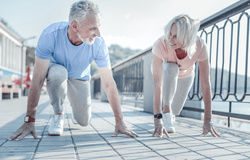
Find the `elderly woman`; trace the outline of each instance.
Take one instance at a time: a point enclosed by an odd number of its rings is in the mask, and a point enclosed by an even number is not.
[[[203,95],[203,99],[205,106],[205,110],[203,128],[203,133],[204,135],[211,131],[212,136],[219,136],[219,135],[214,128],[211,121],[211,98],[210,75],[209,61],[207,48],[205,43],[197,34],[199,27],[199,22],[191,18],[187,15],[180,15],[173,18],[165,27],[165,35],[161,37],[154,43],[152,51],[153,53],[153,66],[154,88],[154,122],[155,128],[153,136],[157,134],[161,137],[164,134],[168,136],[167,132],[172,133],[176,131],[173,125],[175,115],[179,115],[182,109],[194,79],[195,73],[194,74],[195,63],[198,59],[199,65],[201,87]],[[162,109],[162,97],[163,99],[163,112]]]

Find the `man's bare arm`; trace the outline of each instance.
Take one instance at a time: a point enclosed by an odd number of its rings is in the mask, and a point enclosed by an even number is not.
[[[42,88],[44,82],[49,66],[49,60],[44,60],[37,57],[36,56],[34,70],[31,86],[29,91],[28,98],[27,112],[26,114],[34,118],[35,118],[36,114],[37,105],[39,100],[41,88]],[[17,139],[17,140],[21,140],[26,136],[30,134],[35,138],[38,138],[36,134],[35,125],[35,123],[33,122],[28,122],[30,123],[25,123],[8,139],[12,140]]]
[[[115,132],[114,136],[116,136],[120,133],[125,134],[132,137],[138,136],[132,131],[128,130],[123,120],[123,117],[121,109],[120,100],[116,84],[113,78],[112,72],[110,68],[106,67],[104,68],[99,68],[99,71],[101,78],[103,88],[107,95],[108,99],[113,111],[115,118],[116,124],[115,128]]]
[[[36,57],[35,62],[34,70],[31,85],[28,96],[27,114],[28,115],[32,117],[35,117],[36,110],[40,96],[40,92],[44,82],[46,76],[48,71],[49,65],[50,64],[49,60],[46,60]]]

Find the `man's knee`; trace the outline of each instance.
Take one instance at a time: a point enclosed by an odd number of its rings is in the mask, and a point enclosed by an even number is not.
[[[83,112],[78,110],[79,111],[74,110],[74,118],[77,122],[79,125],[83,126],[87,126],[89,124],[91,117],[91,111],[92,110],[88,109]]]
[[[75,119],[79,125],[84,126],[88,126],[88,125],[90,121],[90,117],[75,117]]]
[[[68,73],[66,69],[66,68],[60,65],[52,65],[49,69],[47,77],[47,81],[50,83],[55,83],[59,84],[65,81],[65,79],[66,81],[68,77]]]

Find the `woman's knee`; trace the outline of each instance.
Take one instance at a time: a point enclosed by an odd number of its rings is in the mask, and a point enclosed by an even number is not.
[[[179,68],[177,64],[175,63],[171,63],[167,62],[166,64],[165,62],[165,70],[166,74],[170,75],[177,76],[179,72]]]
[[[176,109],[172,109],[172,111],[173,115],[177,115],[176,116],[180,115],[180,114],[182,110],[183,109],[178,110]]]
[[[179,100],[178,102],[174,102],[176,101],[176,98],[172,104],[172,113],[175,115],[180,115],[181,112],[185,104],[185,100]]]

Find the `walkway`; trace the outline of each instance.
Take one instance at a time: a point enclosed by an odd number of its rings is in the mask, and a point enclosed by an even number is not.
[[[216,126],[217,130],[223,136],[219,138],[214,138],[210,136],[200,136],[202,123],[201,121],[181,117],[177,117],[176,122],[177,133],[170,134],[171,138],[160,139],[156,137],[152,137],[153,129],[153,121],[152,114],[142,112],[141,110],[130,106],[123,106],[123,111],[127,126],[138,134],[138,138],[131,138],[121,135],[118,137],[111,137],[114,130],[114,119],[108,103],[103,103],[93,100],[92,113],[92,119],[91,124],[87,127],[82,127],[76,124],[72,119],[71,110],[67,101],[66,104],[65,131],[63,136],[57,137],[52,137],[47,135],[47,125],[52,112],[52,108],[49,103],[47,96],[42,95],[37,113],[37,120],[36,125],[37,133],[41,138],[36,140],[29,136],[22,141],[10,141],[6,138],[10,137],[23,122],[23,118],[26,111],[26,98],[9,101],[0,101],[0,160],[11,159],[42,159],[46,160],[51,159],[71,159],[106,160],[128,159],[135,160],[169,159],[176,160],[214,159],[218,160],[239,159],[250,159],[250,134],[245,132],[236,131],[222,127]]]

